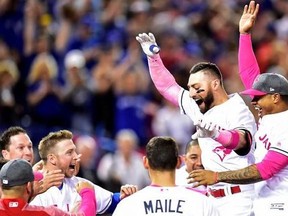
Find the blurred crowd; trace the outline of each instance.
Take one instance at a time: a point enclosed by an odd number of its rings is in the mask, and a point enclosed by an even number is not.
[[[180,115],[178,109],[162,98],[151,83],[146,60],[139,44],[135,39],[136,35],[143,32],[153,32],[161,49],[161,56],[165,65],[173,74],[181,86],[186,88],[190,67],[200,61],[209,61],[217,64],[222,72],[228,93],[242,91],[243,87],[238,76],[237,50],[239,33],[238,23],[243,7],[250,0],[69,0],[0,0],[0,131],[16,124],[26,129],[36,148],[41,138],[51,131],[62,129],[69,129],[75,134],[76,146],[79,142],[79,150],[84,155],[83,166],[90,170],[96,170],[99,163],[106,168],[111,167],[118,171],[129,169],[129,157],[118,155],[123,149],[119,144],[119,134],[132,136],[136,144],[128,145],[132,152],[139,152],[153,135],[164,135],[174,137],[182,150],[191,137],[194,128],[188,117]],[[278,71],[288,78],[288,0],[258,0],[261,6],[253,36],[256,56],[262,71]],[[115,161],[120,161],[127,158],[127,167],[115,168]],[[136,172],[121,176],[120,171],[117,181],[130,175],[137,180]],[[82,175],[90,175],[94,179],[97,171],[90,173],[82,170]],[[106,152],[115,154],[106,157],[104,161],[99,161]],[[98,172],[104,182],[108,177]],[[93,158],[92,162],[84,159]],[[113,171],[114,176],[118,172]],[[135,171],[136,167],[130,169]]]

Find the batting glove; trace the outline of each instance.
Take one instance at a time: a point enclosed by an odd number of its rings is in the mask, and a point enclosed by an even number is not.
[[[147,34],[145,33],[141,33],[136,36],[136,39],[140,44],[144,52],[147,56],[152,56],[160,52],[160,49],[156,42],[154,35],[151,33]]]
[[[195,125],[197,129],[196,131],[197,132],[192,135],[192,139],[203,138],[210,138],[214,139],[219,136],[219,130],[217,125],[216,124],[209,121],[206,121],[202,119],[200,120],[198,120],[198,121]]]

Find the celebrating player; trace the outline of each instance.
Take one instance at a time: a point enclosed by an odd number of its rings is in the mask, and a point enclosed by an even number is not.
[[[65,176],[61,186],[59,187],[51,187],[44,193],[37,196],[32,200],[31,204],[39,206],[46,206],[53,205],[65,211],[71,211],[77,204],[82,199],[77,192],[76,194],[75,187],[79,181],[90,181],[79,177],[74,176],[76,160],[77,160],[76,147],[72,139],[74,134],[67,130],[59,130],[61,131],[51,132],[41,140],[38,147],[40,156],[44,163],[43,170],[51,171],[55,169],[61,169]],[[120,200],[133,193],[136,191],[136,187],[129,185],[121,186],[121,194],[117,193],[112,194],[112,192],[106,190],[90,182],[94,187],[97,204],[97,214],[114,212],[113,211]]]
[[[67,212],[62,211],[54,206],[44,207],[36,206],[32,206],[28,204],[29,200],[33,197],[33,183],[40,180],[44,176],[40,173],[33,173],[32,166],[26,160],[22,159],[14,159],[5,163],[1,169],[0,174],[0,183],[2,191],[2,194],[0,202],[0,216],[17,215],[31,215],[35,216],[39,215],[43,216],[47,215],[78,216],[95,216],[96,212],[96,202],[94,194],[94,190],[93,186],[87,182],[80,182],[77,186],[76,190],[79,191],[80,195],[82,199],[82,202],[77,213],[72,214]]]
[[[175,140],[169,137],[155,137],[150,140],[146,146],[146,155],[143,159],[144,166],[148,171],[151,181],[151,185],[146,187],[138,192],[123,200],[117,206],[113,216],[128,216],[161,215],[171,215],[202,216],[209,216],[219,215],[219,213],[205,195],[182,186],[176,186],[175,181],[175,174],[176,168],[180,166],[181,160],[178,154],[178,149]]]
[[[187,144],[185,150],[185,155],[183,156],[184,160],[184,165],[178,169],[176,171],[176,185],[184,185],[187,187],[191,187],[194,185],[190,184],[188,186],[187,178],[189,173],[194,170],[199,169],[204,169],[201,159],[201,148],[200,148],[198,140],[193,140],[192,138]],[[200,186],[202,187],[196,188],[204,192],[206,192],[206,187]]]
[[[243,13],[239,23],[240,39],[239,56],[240,76],[247,89],[241,93],[252,96],[252,104],[258,110],[258,114],[260,118],[258,131],[255,135],[256,145],[257,147],[255,152],[256,164],[254,164],[239,170],[223,172],[201,171],[193,171],[190,176],[201,184],[213,184],[219,182],[227,182],[237,184],[245,184],[259,182],[255,185],[257,194],[254,204],[255,215],[264,216],[279,215],[283,216],[288,214],[287,198],[288,190],[288,129],[287,120],[288,122],[288,80],[282,75],[275,73],[264,73],[260,75],[259,67],[254,54],[251,41],[251,31],[254,25],[259,9],[259,5],[252,0],[249,5],[245,5]],[[255,79],[251,88],[251,76]]]
[[[30,138],[25,129],[21,127],[16,126],[12,126],[5,130],[2,134],[0,138],[0,147],[1,155],[5,160],[20,159],[24,159],[33,165],[34,159],[34,154],[32,142]],[[33,183],[33,187],[34,195],[45,192],[49,188],[52,186],[56,186],[60,185],[64,178],[64,176],[61,172],[61,170],[54,170],[48,173],[43,173],[44,177],[41,181]]]
[[[160,48],[158,47],[153,34],[142,33],[136,37],[148,59],[149,71],[153,82],[158,90],[166,99],[179,106],[182,113],[188,115],[197,127],[204,125],[208,127],[212,121],[214,123],[210,126],[217,126],[216,133],[201,133],[200,129],[192,138],[198,138],[202,153],[202,162],[205,169],[216,171],[223,171],[239,169],[252,164],[253,158],[254,144],[252,137],[256,130],[256,125],[254,117],[239,94],[235,93],[228,96],[223,86],[222,75],[218,67],[214,63],[202,62],[194,65],[190,71],[188,86],[189,91],[185,90],[178,85],[173,77],[163,64],[159,54]],[[226,183],[220,183],[208,187],[208,192],[212,201],[218,208],[221,216],[244,215],[250,216],[252,211],[252,201],[255,193],[253,184],[249,185],[237,185]],[[232,214],[230,209],[234,209]]]

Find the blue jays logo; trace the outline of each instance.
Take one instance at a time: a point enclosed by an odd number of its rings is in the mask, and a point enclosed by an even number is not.
[[[217,154],[221,161],[222,163],[224,159],[224,158],[232,152],[232,150],[230,149],[228,149],[222,146],[218,146],[214,148],[213,151],[216,155]]]

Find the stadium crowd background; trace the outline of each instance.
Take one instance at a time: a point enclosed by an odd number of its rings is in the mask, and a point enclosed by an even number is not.
[[[146,59],[135,37],[138,33],[153,32],[161,49],[161,56],[165,65],[177,77],[177,82],[185,88],[191,66],[200,61],[210,61],[216,63],[223,73],[225,86],[229,94],[244,90],[238,75],[237,53],[239,32],[238,24],[244,4],[248,4],[249,0],[77,0],[0,0],[0,131],[4,130],[10,126],[19,125],[27,130],[36,149],[40,139],[49,132],[61,129],[70,129],[75,135],[75,141],[77,145],[77,137],[89,136],[89,139],[80,139],[88,149],[83,158],[89,169],[96,173],[98,163],[104,153],[117,151],[116,134],[123,129],[131,129],[137,134],[139,151],[153,135],[171,135],[182,147],[188,142],[194,128],[189,119],[180,115],[178,110],[162,98],[151,83],[147,66]],[[253,43],[261,71],[275,71],[288,77],[288,0],[257,0],[261,7],[253,33]],[[93,162],[85,160],[92,157],[86,155],[92,152]],[[91,136],[96,147],[91,144]]]

